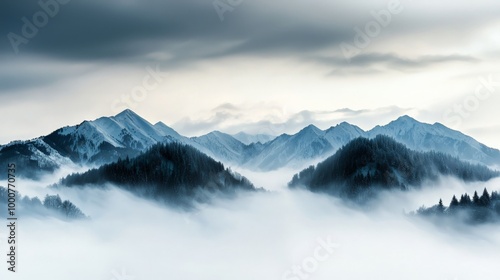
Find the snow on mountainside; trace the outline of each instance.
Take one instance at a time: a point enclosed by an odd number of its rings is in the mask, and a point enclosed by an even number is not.
[[[247,168],[262,170],[274,170],[285,166],[298,167],[319,161],[332,154],[351,141],[360,137],[374,138],[378,135],[387,135],[404,144],[411,149],[419,151],[435,151],[451,155],[465,161],[492,166],[500,166],[500,151],[486,146],[472,138],[458,131],[452,130],[441,124],[437,123],[433,125],[419,122],[408,116],[404,116],[384,126],[378,126],[367,132],[358,127],[345,122],[323,131],[311,125],[294,135],[283,135],[263,145],[262,152],[243,164]]]
[[[239,132],[239,133],[232,135],[232,137],[246,145],[249,145],[255,143],[259,143],[263,144],[268,142],[276,138],[276,136],[269,135],[265,134],[255,134],[255,135],[244,133],[246,132]]]
[[[43,173],[49,172],[49,173],[54,171],[61,166],[69,166],[73,165],[71,160],[61,155],[40,138],[27,141],[14,141],[6,145],[0,147],[0,165],[5,166],[11,163],[15,163],[18,171],[18,173],[27,177],[36,178]],[[6,178],[6,173],[0,173],[0,178]]]
[[[354,139],[365,136],[367,134],[362,129],[358,127],[345,122],[343,122],[338,125],[334,127],[331,127],[325,131],[324,136],[336,151]]]
[[[85,121],[79,125],[71,127],[62,128],[43,138],[43,140],[57,150],[64,156],[70,157],[74,162],[81,163],[103,163],[125,156],[133,156],[156,143],[161,141],[166,137],[162,133],[158,132],[154,126],[130,110],[126,110],[113,117],[102,117],[94,121]]]
[[[437,151],[445,153],[473,163],[477,163],[489,165],[494,165],[500,163],[500,151],[490,148],[470,137],[458,131],[453,130],[439,123],[429,124],[419,122],[408,116],[403,116],[385,126],[378,126],[368,132],[368,136],[373,138],[377,135],[387,135],[404,144],[409,148],[420,151]]]
[[[319,157],[332,151],[333,147],[324,137],[324,132],[318,128],[312,125],[310,125],[294,135],[290,135],[284,134],[265,144],[260,154],[252,158],[249,162],[245,163],[245,167],[254,168],[258,170],[273,170],[285,166],[300,167],[305,161]]]
[[[25,169],[27,174],[34,170],[45,172],[51,172],[63,165],[72,164],[89,165],[98,165],[111,162],[127,156],[132,157],[142,153],[149,147],[158,142],[178,142],[192,146],[226,165],[234,165],[258,171],[268,171],[286,167],[301,168],[324,159],[354,139],[361,137],[373,138],[377,135],[386,135],[414,150],[443,152],[469,162],[500,166],[500,151],[483,145],[472,138],[457,131],[452,130],[438,123],[432,125],[419,122],[408,116],[404,116],[384,126],[378,126],[367,132],[358,127],[345,122],[324,131],[312,125],[306,127],[294,135],[283,134],[269,141],[254,141],[263,137],[241,133],[236,137],[217,131],[202,136],[189,138],[181,135],[160,121],[153,125],[130,110],[126,110],[115,116],[99,118],[93,121],[85,121],[78,125],[59,129],[48,135],[30,141],[16,141],[0,147],[0,164],[14,160],[20,163],[20,170]]]
[[[245,145],[239,141],[227,134],[218,131],[214,131],[206,135],[198,137],[192,137],[192,141],[204,147],[209,150],[212,154],[216,155],[220,158],[224,159],[231,162],[238,162],[245,147]]]
[[[246,145],[236,139],[230,135],[217,131],[215,131],[199,137],[193,137],[190,139],[194,144],[193,146],[197,147],[202,151],[207,150],[206,153],[211,156],[217,159],[228,163],[240,165],[244,164],[248,159],[253,157],[261,151],[262,145],[261,143]]]
[[[157,131],[159,133],[163,136],[169,136],[173,138],[174,139],[180,139],[185,138],[182,136],[174,130],[166,125],[162,122],[159,122],[155,124],[154,127]]]
[[[158,129],[147,121],[130,110],[126,110],[115,116],[111,117],[102,117],[93,121],[85,121],[78,125],[61,128],[48,135],[33,140],[13,142],[0,148],[0,163],[10,160],[19,163],[19,170],[29,177],[38,177],[35,171],[53,171],[61,166],[69,164],[98,165],[110,162],[125,156],[135,156],[154,144],[162,141],[168,142],[179,136],[176,132],[165,127]]]

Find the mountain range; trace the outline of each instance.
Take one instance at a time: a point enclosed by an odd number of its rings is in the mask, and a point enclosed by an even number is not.
[[[48,135],[25,141],[16,141],[0,146],[0,164],[4,165],[12,161],[16,161],[23,176],[35,178],[44,173],[51,172],[62,166],[71,165],[98,166],[127,157],[135,157],[157,143],[166,143],[177,142],[191,146],[229,166],[237,166],[257,171],[268,171],[286,167],[302,168],[312,163],[316,163],[326,158],[354,139],[361,137],[372,139],[379,135],[386,135],[416,151],[435,151],[445,153],[471,163],[492,166],[500,166],[500,151],[489,147],[462,133],[451,129],[439,123],[431,124],[422,123],[408,116],[403,116],[384,126],[378,126],[369,131],[365,131],[354,125],[344,122],[325,130],[309,125],[293,135],[283,134],[273,138],[268,135],[253,135],[242,133],[231,135],[216,131],[197,137],[187,137],[180,134],[162,122],[152,124],[132,111],[126,110],[114,116],[100,118],[93,121],[85,121],[75,126],[67,126],[56,130]]]

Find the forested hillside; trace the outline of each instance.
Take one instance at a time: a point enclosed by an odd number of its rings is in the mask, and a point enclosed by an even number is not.
[[[212,193],[233,193],[237,190],[255,190],[254,186],[245,178],[231,172],[221,163],[216,161],[195,149],[189,146],[177,143],[158,144],[151,147],[144,153],[133,159],[121,159],[116,162],[86,172],[82,174],[73,174],[61,180],[61,184],[69,187],[86,185],[103,186],[110,183],[144,196],[169,201],[178,201],[187,198],[195,198],[204,201],[203,194]]]
[[[419,186],[427,180],[431,181],[436,180],[441,176],[453,176],[465,181],[486,181],[500,174],[483,166],[463,162],[456,158],[438,152],[418,152],[410,150],[403,145],[386,136],[378,136],[373,139],[359,138],[352,141],[340,149],[337,153],[320,163],[316,167],[312,166],[295,175],[289,185],[291,187],[303,186],[312,191],[320,191],[355,198],[368,195],[379,189],[406,189],[412,186]]]

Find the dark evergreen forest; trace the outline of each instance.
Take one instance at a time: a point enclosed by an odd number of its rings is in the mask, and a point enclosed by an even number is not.
[[[474,165],[442,153],[432,152],[418,152],[411,150],[387,136],[378,136],[373,139],[359,138],[352,141],[343,147],[332,156],[315,166],[311,166],[295,175],[288,187],[304,187],[312,191],[325,192],[352,198],[365,198],[376,194],[377,189],[398,189],[405,190],[411,187],[420,186],[426,181],[436,180],[441,176],[453,176],[466,182],[475,181],[486,181],[500,175],[499,173],[480,165]]]
[[[205,195],[211,193],[221,193],[230,194],[238,190],[255,190],[254,186],[245,178],[226,169],[222,163],[216,161],[192,147],[178,143],[158,144],[151,147],[144,153],[134,158],[120,159],[113,163],[104,165],[81,174],[72,174],[61,180],[61,184],[69,187],[91,185],[104,187],[108,182],[130,191],[151,198],[176,202],[185,198],[194,198],[203,200]]]

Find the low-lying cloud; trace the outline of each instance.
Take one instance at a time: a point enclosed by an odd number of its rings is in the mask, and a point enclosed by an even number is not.
[[[498,225],[479,226],[460,231],[435,225],[422,219],[407,217],[403,211],[414,210],[422,204],[434,204],[441,198],[446,201],[452,195],[484,189],[498,190],[499,180],[483,184],[464,184],[452,179],[443,179],[439,185],[412,192],[387,194],[368,212],[344,205],[339,199],[323,195],[300,191],[289,191],[285,186],[272,192],[245,194],[233,200],[223,199],[199,206],[196,211],[180,211],[138,198],[127,192],[111,187],[104,189],[59,189],[62,196],[71,200],[92,218],[88,221],[66,222],[54,219],[38,219],[25,217],[20,221],[19,242],[19,272],[13,276],[2,269],[0,275],[9,279],[99,279],[120,279],[123,275],[147,280],[162,279],[297,279],[440,279],[496,279],[495,267],[498,262],[500,238]],[[275,172],[274,176],[284,176]]]

